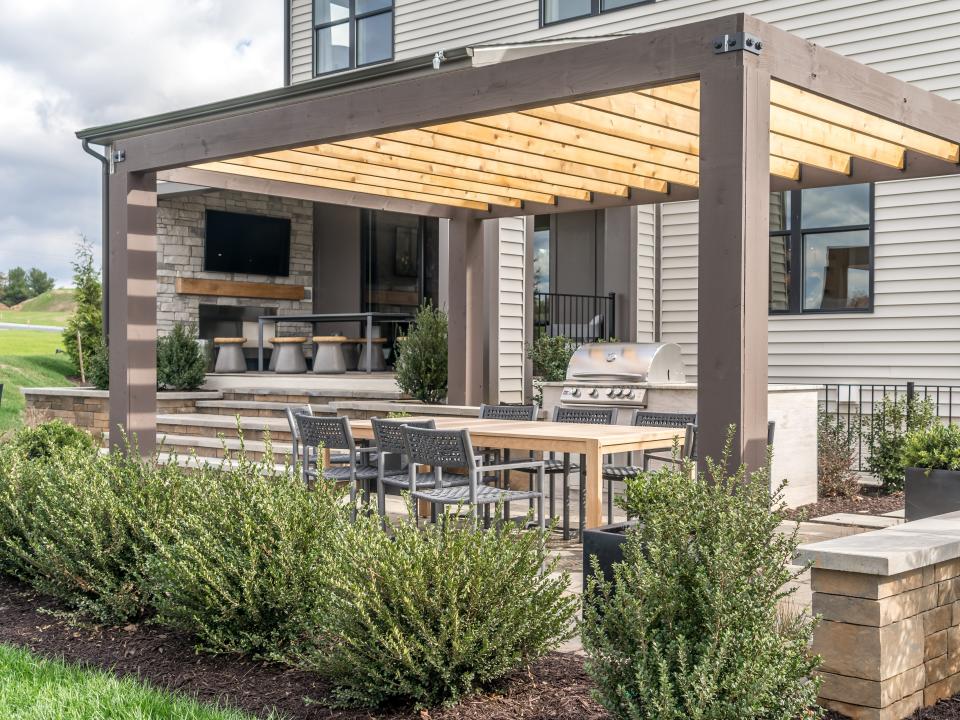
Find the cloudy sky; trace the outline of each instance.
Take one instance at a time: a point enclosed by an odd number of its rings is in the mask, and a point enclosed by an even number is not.
[[[84,153],[74,134],[78,129],[190,106],[282,85],[282,0],[0,0],[0,153],[0,273],[18,265],[45,269],[62,284],[70,284],[73,247],[81,232],[100,248],[100,164]]]

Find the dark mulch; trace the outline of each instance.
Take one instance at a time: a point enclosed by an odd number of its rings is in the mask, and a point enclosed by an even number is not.
[[[199,654],[187,636],[145,623],[118,628],[81,624],[63,619],[62,606],[0,575],[0,643],[24,647],[40,655],[111,670],[120,676],[135,676],[155,686],[183,693],[207,702],[226,704],[265,718],[273,708],[290,720],[355,720],[375,718],[382,720],[513,720],[517,719],[596,720],[607,717],[605,711],[589,697],[591,685],[581,657],[555,653],[504,681],[494,692],[466,700],[454,708],[419,712],[404,710],[382,713],[351,710],[336,710],[322,706],[329,689],[316,675],[242,657]]]
[[[902,492],[886,494],[874,489],[864,488],[860,494],[849,498],[835,497],[822,499],[816,503],[806,505],[791,509],[786,512],[787,519],[796,520],[805,520],[836,513],[853,513],[875,515],[880,515],[904,508],[904,496]]]
[[[958,720],[960,717],[960,694],[950,699],[940,701],[936,705],[918,710],[906,720]],[[846,716],[831,712],[824,715],[824,720],[850,720]]]

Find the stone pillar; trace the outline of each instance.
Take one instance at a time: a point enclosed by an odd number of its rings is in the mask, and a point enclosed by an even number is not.
[[[812,572],[813,612],[823,618],[814,635],[813,651],[822,657],[820,704],[859,720],[898,720],[910,716],[914,711],[960,692],[960,558],[890,576],[872,575],[814,568]]]

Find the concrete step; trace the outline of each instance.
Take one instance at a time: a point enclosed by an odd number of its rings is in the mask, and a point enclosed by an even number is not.
[[[214,401],[200,401],[195,404],[197,409],[201,414],[220,415],[234,417],[238,415],[249,418],[254,417],[285,418],[285,411],[287,407],[299,407],[303,405],[283,402],[246,400],[216,400]],[[331,408],[326,404],[311,403],[315,415],[336,415],[335,409]]]
[[[292,386],[288,387],[259,387],[255,386],[222,388],[223,400],[232,401],[264,401],[288,404],[317,404],[324,405],[331,402],[353,400],[401,400],[403,396],[402,392],[376,388],[349,387],[349,380],[344,380],[342,386],[318,388]]]
[[[158,435],[193,436],[217,440],[221,435],[226,438],[235,439],[239,438],[238,425],[246,440],[264,441],[268,435],[272,441],[290,444],[291,438],[290,430],[286,417],[252,417],[197,413],[180,413],[178,414],[158,414],[157,419]]]
[[[237,437],[226,437],[222,438],[164,433],[158,433],[158,449],[162,453],[175,453],[179,457],[188,458],[195,455],[199,458],[210,459],[221,459],[227,456],[238,454],[242,443]],[[245,439],[243,443],[245,454],[250,460],[257,461],[263,458],[266,451],[266,443],[261,440]],[[272,442],[273,461],[278,464],[292,462],[290,442]]]
[[[175,461],[179,466],[188,469],[197,469],[204,466],[211,467],[218,469],[230,469],[235,468],[239,465],[239,461],[235,458],[222,458],[204,457],[197,455],[186,455],[163,452],[157,454],[158,463],[165,464]],[[288,471],[292,471],[290,465],[275,463],[272,468],[279,473]]]

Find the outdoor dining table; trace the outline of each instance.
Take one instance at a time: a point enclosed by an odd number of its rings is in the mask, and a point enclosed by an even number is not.
[[[603,480],[602,475],[603,457],[608,454],[632,452],[666,447],[678,440],[682,445],[685,429],[563,423],[545,421],[523,422],[443,416],[432,418],[438,429],[468,429],[475,446],[493,449],[564,453],[584,456],[585,460],[586,528],[594,528],[603,524]],[[373,433],[370,420],[351,420],[352,432],[357,439],[373,440]],[[418,420],[431,417],[418,415]]]
[[[366,349],[366,373],[372,373],[372,365],[373,325],[383,323],[408,323],[412,321],[412,315],[405,313],[375,312],[360,312],[358,313],[336,313],[281,315],[264,315],[258,317],[258,371],[263,373],[264,365],[264,327],[266,323],[294,322],[307,323],[315,325],[320,323],[361,321],[366,323],[366,335],[365,339]]]

